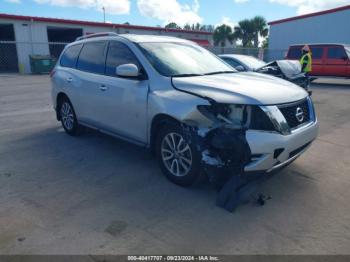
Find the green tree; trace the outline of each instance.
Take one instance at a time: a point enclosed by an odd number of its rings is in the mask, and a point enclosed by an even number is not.
[[[203,31],[210,32],[214,32],[214,28],[215,29],[213,25],[202,25],[198,23],[197,24],[193,24],[191,25],[187,23],[187,24],[184,25],[183,29],[197,31]]]
[[[181,29],[181,27],[174,22],[172,22],[168,23],[165,27],[165,28],[172,29]]]
[[[215,29],[213,25],[208,25],[207,27],[207,31],[210,32],[214,32]]]
[[[207,31],[207,26],[205,25],[201,25],[199,30],[202,31]]]
[[[198,23],[196,23],[195,28],[195,30],[199,31],[201,27],[202,26]]]
[[[264,17],[260,16],[255,16],[251,21],[253,25],[254,31],[254,40],[253,38],[255,48],[258,48],[259,44],[259,36],[263,37],[267,37],[269,31],[266,20]]]
[[[254,25],[252,21],[253,20],[245,19],[240,21],[239,20],[238,27],[237,25],[234,29],[233,37],[236,39],[242,40],[242,46],[244,47],[248,47],[252,46],[252,41],[254,38]]]
[[[187,23],[187,24],[184,25],[184,29],[187,30],[191,30],[191,25]]]
[[[227,41],[231,43],[232,44],[234,40],[233,32],[231,27],[225,24],[222,25],[217,27],[214,31],[213,37],[214,41],[214,45],[216,46],[220,45],[223,50],[225,46]]]
[[[263,40],[262,44],[262,48],[266,49],[267,48],[269,47],[269,37],[267,37]]]

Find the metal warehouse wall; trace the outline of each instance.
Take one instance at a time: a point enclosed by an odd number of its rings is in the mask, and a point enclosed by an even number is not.
[[[208,40],[211,44],[213,42],[212,35],[201,34],[182,32],[168,32],[156,30],[147,30],[128,28],[117,28],[93,26],[75,25],[71,24],[59,23],[35,22],[4,19],[0,19],[0,24],[13,24],[15,33],[16,42],[18,58],[19,71],[23,73],[31,73],[30,66],[29,55],[50,55],[47,31],[48,27],[72,28],[83,29],[83,34],[111,31],[121,34],[125,33],[138,34],[161,35],[166,35],[190,39]]]
[[[342,11],[311,17],[281,23],[272,25],[270,26],[269,49],[288,49],[289,45],[304,43],[350,43],[350,9]]]

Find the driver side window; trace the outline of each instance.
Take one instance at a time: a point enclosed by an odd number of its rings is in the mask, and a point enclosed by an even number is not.
[[[116,67],[123,64],[135,64],[141,71],[141,66],[136,57],[130,49],[124,44],[120,42],[112,41],[111,41],[109,45],[106,62],[106,70],[105,74],[109,76],[116,76]]]

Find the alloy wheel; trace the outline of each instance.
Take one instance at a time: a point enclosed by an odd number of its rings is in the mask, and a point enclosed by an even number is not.
[[[64,102],[61,107],[61,116],[62,122],[64,126],[67,130],[72,130],[74,126],[74,116],[73,111],[71,106],[68,102]]]
[[[191,149],[189,145],[184,138],[180,134],[176,133],[168,133],[163,139],[161,145],[161,154],[162,160],[165,166],[170,173],[175,176],[179,177],[186,176],[190,172],[192,165],[192,154]]]

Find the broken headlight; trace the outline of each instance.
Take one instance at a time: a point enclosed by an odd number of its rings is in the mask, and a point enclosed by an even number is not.
[[[222,104],[215,103],[210,105],[201,105],[197,107],[200,112],[206,117],[215,123],[216,122],[227,124],[235,128],[241,128],[249,126],[249,122],[251,111],[251,106],[242,105]]]

